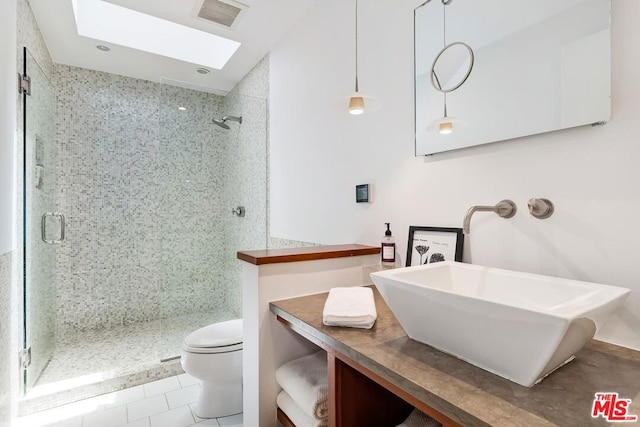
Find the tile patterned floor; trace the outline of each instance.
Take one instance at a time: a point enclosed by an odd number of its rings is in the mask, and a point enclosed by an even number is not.
[[[135,387],[104,395],[22,417],[17,420],[15,427],[192,427],[244,427],[242,414],[215,419],[202,419],[196,416],[193,409],[200,389],[200,382],[186,374],[182,374]]]

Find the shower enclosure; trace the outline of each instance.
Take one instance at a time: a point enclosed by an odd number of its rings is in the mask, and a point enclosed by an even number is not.
[[[23,295],[24,311],[23,324],[24,332],[21,360],[24,387],[31,388],[45,367],[55,348],[55,283],[52,279],[56,272],[56,244],[63,239],[64,223],[63,216],[55,212],[56,177],[55,120],[56,97],[52,84],[29,52],[24,47],[22,76],[29,76],[22,79],[23,160],[23,239],[24,243],[23,266]]]
[[[241,316],[241,271],[235,255],[238,250],[266,248],[266,199],[267,113],[266,100],[243,95],[235,91],[223,96],[181,88],[167,82],[156,83],[56,64],[51,85],[25,50],[32,91],[25,98],[25,348],[31,347],[31,366],[24,371],[27,396],[22,412],[43,408],[51,402],[50,394],[63,391],[66,401],[119,389],[179,372],[180,345],[187,333],[211,323]],[[243,121],[227,121],[228,130],[215,125],[212,119],[227,116],[243,117]],[[231,212],[241,205],[246,210],[243,218]],[[77,391],[71,398],[68,389]]]

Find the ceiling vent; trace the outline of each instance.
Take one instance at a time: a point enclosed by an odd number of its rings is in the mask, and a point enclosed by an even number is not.
[[[230,0],[223,1],[219,0],[204,0],[197,14],[197,17],[210,21],[228,28],[233,28],[238,24],[239,19],[249,6]]]

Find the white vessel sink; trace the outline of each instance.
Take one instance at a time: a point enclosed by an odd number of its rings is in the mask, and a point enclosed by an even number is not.
[[[631,290],[624,288],[517,272],[448,261],[434,264],[403,268],[372,273],[371,278],[382,296],[410,338],[434,347],[493,373],[529,388],[556,369],[574,358],[574,354],[590,341],[596,330],[626,299]]]

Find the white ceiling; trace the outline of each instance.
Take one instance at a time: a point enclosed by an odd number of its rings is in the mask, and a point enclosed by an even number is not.
[[[226,65],[220,70],[212,69],[208,76],[195,72],[201,66],[84,37],[77,34],[71,0],[29,0],[32,9],[54,62],[158,82],[165,82],[175,85],[220,94],[227,93],[275,46],[297,20],[301,18],[316,0],[245,0],[241,2],[249,7],[232,30],[197,17],[202,0],[105,0],[112,3],[150,15],[234,40],[243,43]],[[103,52],[95,48],[101,44],[109,46],[111,51]]]

